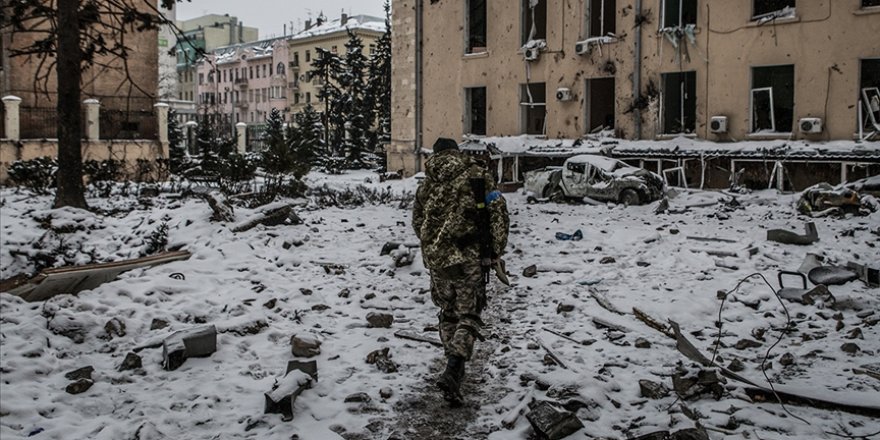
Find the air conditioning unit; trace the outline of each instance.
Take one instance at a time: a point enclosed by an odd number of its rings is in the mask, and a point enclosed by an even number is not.
[[[537,61],[540,55],[540,50],[537,48],[528,48],[524,49],[524,59],[527,61]]]
[[[728,116],[713,116],[710,120],[710,131],[713,133],[728,133]]]
[[[811,134],[820,133],[823,131],[822,122],[822,118],[800,118],[799,123],[800,133]]]
[[[573,95],[570,89],[568,88],[558,88],[556,92],[556,99],[559,101],[570,101],[573,99]]]
[[[575,51],[578,55],[582,55],[586,54],[590,52],[590,46],[588,42],[586,41],[582,41],[575,44]]]

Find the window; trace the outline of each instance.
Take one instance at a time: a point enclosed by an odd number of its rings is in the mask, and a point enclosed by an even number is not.
[[[662,127],[664,134],[691,133],[695,131],[696,109],[696,72],[676,72],[662,75],[662,99],[661,103]]]
[[[263,102],[269,101],[268,100],[268,90],[267,88],[263,88],[261,93]]]
[[[338,49],[336,45],[333,45],[331,48],[331,53],[336,54],[338,53]]]
[[[521,85],[521,101],[523,132],[526,134],[534,134],[541,135],[545,133],[546,104],[546,87],[545,83],[533,83]]]
[[[795,0],[753,0],[753,19],[760,19],[779,15],[779,13],[787,8],[795,9]]]
[[[588,21],[589,37],[599,37],[616,34],[616,0],[589,0]]]
[[[201,73],[199,75],[199,85],[202,85],[204,82],[204,75],[205,74]]]
[[[547,3],[548,0],[522,0],[522,7],[523,14],[522,21],[522,40],[524,44],[531,40],[537,40],[546,39]],[[533,2],[537,4],[530,6]]]
[[[880,6],[880,0],[862,0],[861,3],[862,8],[873,7],[875,7]]]
[[[880,131],[880,58],[874,59],[861,59],[860,97],[863,107],[863,114],[864,128],[869,131]]]
[[[276,67],[276,75],[284,75],[285,73],[285,71],[284,64],[279,62]]]
[[[300,103],[300,94],[298,93],[294,93],[293,97],[294,99],[294,104],[297,105]]]
[[[310,50],[306,50],[305,53],[305,62],[307,62],[307,63],[311,61],[311,55]]]
[[[477,135],[486,135],[487,95],[487,91],[486,87],[465,88],[466,108],[466,117],[464,129],[465,133]]]
[[[751,129],[752,133],[769,132],[791,132],[794,116],[794,65],[784,65],[782,66],[756,67],[752,69],[751,114]]]
[[[256,78],[260,78],[260,66],[256,66]]]
[[[254,95],[253,90],[249,90],[248,93],[248,102],[251,102],[251,104],[254,100]]]
[[[213,83],[214,81],[214,72],[212,71],[211,70],[208,74],[208,83]]]
[[[587,96],[587,123],[586,128],[588,133],[599,131],[606,129],[613,129],[615,126],[615,78],[595,78],[593,79],[588,79],[586,84]]]
[[[253,66],[250,66],[248,69],[249,75],[249,79],[254,79],[254,71]]]
[[[697,0],[665,0],[663,4],[663,28],[680,27],[684,27],[687,25],[695,25],[697,17]]]
[[[468,14],[466,18],[467,40],[467,49],[466,53],[478,53],[485,52],[487,48],[487,17],[486,0],[468,0]],[[374,46],[375,45],[371,45],[371,53]]]
[[[267,64],[263,64],[262,67],[262,73],[264,78],[268,76],[267,73],[267,69],[268,65]]]
[[[306,92],[305,95],[305,99],[306,103],[311,103],[311,96],[310,92]]]
[[[297,67],[299,66],[299,52],[294,52],[294,57],[292,66]]]

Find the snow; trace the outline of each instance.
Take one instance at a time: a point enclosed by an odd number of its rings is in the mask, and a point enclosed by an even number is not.
[[[0,264],[2,277],[35,270],[33,243],[50,248],[62,239],[69,244],[69,262],[103,262],[140,255],[148,234],[167,222],[170,245],[192,252],[192,259],[125,273],[119,279],[75,296],[62,295],[42,303],[26,303],[10,294],[0,293],[0,415],[0,439],[74,439],[193,439],[388,438],[394,430],[414,439],[438,435],[427,425],[458,427],[463,438],[526,439],[531,429],[523,416],[507,431],[500,423],[523,395],[588,403],[578,414],[587,426],[569,438],[622,437],[694,426],[679,408],[682,403],[702,414],[701,423],[740,433],[780,439],[827,438],[823,431],[863,436],[878,430],[875,418],[792,405],[785,407],[810,425],[788,416],[780,405],[751,403],[735,381],[721,400],[678,401],[672,396],[653,401],[639,396],[638,379],[666,383],[678,364],[688,368],[693,364],[675,350],[675,342],[628,315],[617,315],[599,306],[590,293],[593,288],[625,314],[637,307],[661,322],[674,319],[697,348],[711,358],[719,310],[718,290],[729,291],[748,274],[761,273],[775,285],[777,270],[796,270],[809,252],[835,263],[880,261],[880,216],[815,219],[821,241],[803,248],[765,241],[767,228],[802,231],[804,219],[793,208],[797,196],[768,190],[736,196],[743,209],[700,205],[733,197],[726,193],[682,190],[670,202],[671,208],[691,207],[685,214],[654,214],[653,206],[527,204],[524,194],[506,193],[512,224],[506,264],[515,286],[507,288],[493,281],[483,334],[487,336],[469,367],[463,393],[480,404],[460,410],[445,410],[431,383],[443,366],[440,348],[394,337],[402,329],[420,334],[437,320],[429,295],[429,278],[418,256],[413,265],[396,269],[390,256],[378,255],[385,241],[414,242],[408,200],[417,185],[416,179],[379,183],[377,174],[354,172],[341,175],[310,174],[309,186],[341,191],[360,187],[399,195],[393,202],[352,207],[297,207],[302,225],[263,227],[235,234],[229,224],[209,222],[211,211],[200,199],[161,197],[148,204],[121,194],[88,202],[103,214],[68,209],[52,210],[50,197],[0,189]],[[880,348],[878,292],[857,281],[830,288],[843,311],[786,303],[797,329],[771,350],[769,376],[777,385],[850,402],[880,406],[880,382],[851,370],[876,361]],[[723,304],[720,353],[724,365],[737,358],[747,366],[741,375],[765,385],[759,363],[786,323],[782,306],[760,278],[750,278]],[[322,342],[316,381],[296,399],[293,421],[262,414],[264,397],[284,375],[293,335],[310,335]],[[176,371],[163,371],[161,348],[140,349],[144,367],[131,371],[116,371],[126,354],[178,331],[205,325],[217,326],[217,351],[209,357],[189,359]],[[67,395],[65,373],[91,364],[96,385],[81,395]],[[365,362],[368,353],[388,347],[399,372],[388,374]],[[737,251],[753,243],[758,253],[723,259],[738,270],[720,268],[704,248]],[[615,342],[592,323],[596,317],[631,329]],[[737,351],[732,345],[760,328],[766,331],[762,347]],[[391,329],[367,327],[366,315],[376,310],[395,316]],[[535,340],[550,348],[569,368],[544,364],[545,352],[529,344]],[[113,317],[125,323],[125,336],[107,336],[103,326]],[[584,231],[580,241],[556,241],[555,232]],[[259,320],[269,325],[256,334],[232,332]],[[362,392],[372,397],[370,403],[344,403],[346,396]],[[727,238],[737,243],[709,243],[690,240],[688,236]],[[778,361],[783,352],[795,355],[795,365],[783,368]],[[260,211],[236,207],[236,219],[247,219]],[[541,270],[533,279],[519,276],[532,263]],[[850,356],[839,348],[854,341],[862,351]],[[560,332],[575,340],[596,340],[583,346],[544,330]],[[652,349],[631,346],[638,336],[651,342]],[[167,329],[150,330],[154,318],[168,321]],[[544,391],[535,389],[529,375],[550,386]],[[378,396],[383,387],[394,391],[388,400]],[[561,304],[574,306],[573,312],[558,312]],[[290,385],[306,377],[291,372]],[[847,338],[858,327],[863,338]],[[62,334],[73,332],[82,343]]]

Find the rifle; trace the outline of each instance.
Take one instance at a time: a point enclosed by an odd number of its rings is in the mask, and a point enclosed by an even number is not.
[[[471,178],[470,183],[477,211],[476,220],[479,248],[480,263],[482,270],[484,284],[488,284],[490,279],[490,271],[492,263],[492,237],[490,227],[489,211],[486,202],[486,190],[485,179],[481,177],[479,178]]]

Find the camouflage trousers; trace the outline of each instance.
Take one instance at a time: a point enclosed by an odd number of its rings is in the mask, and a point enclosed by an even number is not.
[[[482,338],[479,332],[483,324],[479,316],[486,304],[486,292],[480,264],[465,265],[458,265],[440,270],[431,270],[431,294],[433,303],[440,308],[439,317],[440,336],[447,356],[461,356],[467,360],[471,358],[475,339]]]

